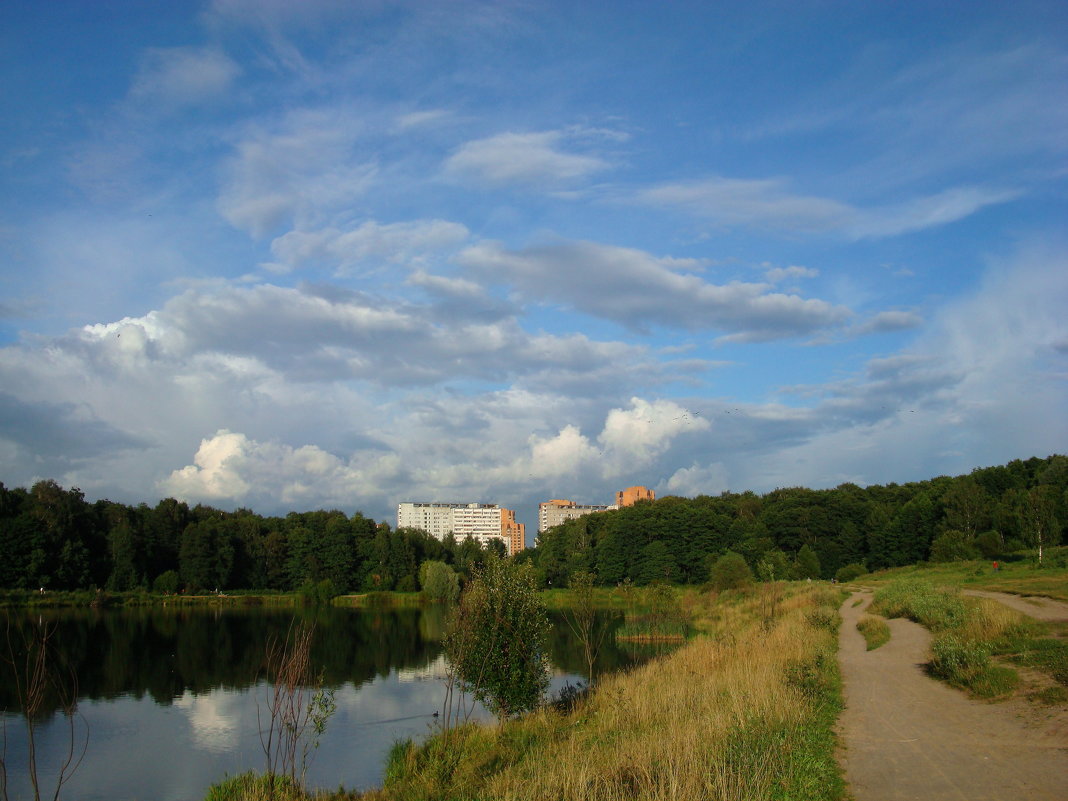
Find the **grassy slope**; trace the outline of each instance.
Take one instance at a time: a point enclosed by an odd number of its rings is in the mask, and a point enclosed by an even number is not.
[[[999,562],[999,570],[995,571],[992,563],[986,560],[919,565],[895,568],[862,576],[856,583],[867,585],[878,585],[901,579],[923,579],[942,586],[998,591],[1024,595],[1039,595],[1068,602],[1068,567],[1057,567],[1045,566],[1039,569],[1029,560]],[[1065,562],[1063,554],[1068,553],[1068,548],[1048,548],[1046,559],[1048,563]]]
[[[436,737],[423,746],[401,745],[394,749],[384,789],[367,795],[367,799],[606,799],[838,799],[845,793],[834,756],[834,725],[841,703],[836,657],[839,594],[819,585],[801,585],[785,590],[779,585],[724,595],[717,601],[691,590],[683,601],[704,633],[676,651],[628,673],[606,677],[575,711],[566,715],[549,708],[501,727],[469,727]]]

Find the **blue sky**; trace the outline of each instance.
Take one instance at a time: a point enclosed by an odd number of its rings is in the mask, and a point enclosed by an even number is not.
[[[606,504],[616,489],[643,483],[661,495],[911,481],[1068,449],[1068,12],[1062,3],[622,3],[219,0],[205,3],[12,2],[0,7],[0,176],[0,480],[10,487],[49,477],[96,498],[152,503],[164,496],[270,513],[334,506],[391,520],[401,500],[501,502],[534,529],[536,502],[554,497]]]

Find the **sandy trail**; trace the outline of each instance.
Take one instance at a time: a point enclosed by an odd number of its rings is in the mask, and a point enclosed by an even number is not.
[[[930,635],[922,626],[903,619],[890,619],[891,642],[869,653],[855,623],[872,598],[869,593],[856,593],[843,604],[839,654],[846,706],[838,724],[843,746],[840,756],[848,784],[857,801],[886,801],[956,799],[963,801],[1064,801],[1068,796],[1068,735],[1061,715],[1044,716],[1021,701],[992,704],[969,700],[964,694],[926,676],[921,666],[927,660]],[[857,597],[865,599],[863,605],[852,606]]]

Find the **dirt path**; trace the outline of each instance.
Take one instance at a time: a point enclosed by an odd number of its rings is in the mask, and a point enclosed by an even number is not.
[[[976,590],[962,590],[963,594],[971,596],[993,599],[1030,617],[1044,621],[1068,621],[1068,603],[1062,602],[1039,596],[1021,596],[1000,592]]]
[[[855,624],[872,597],[866,593],[856,593],[843,605],[839,652],[846,707],[838,725],[844,748],[840,756],[848,783],[857,801],[886,801],[958,799],[967,801],[1063,801],[1068,797],[1068,735],[1060,715],[1040,719],[1023,701],[991,704],[969,700],[964,694],[926,676],[920,666],[927,660],[930,634],[920,625],[901,619],[890,619],[891,642],[869,653]],[[858,596],[865,600],[859,607],[851,605]]]

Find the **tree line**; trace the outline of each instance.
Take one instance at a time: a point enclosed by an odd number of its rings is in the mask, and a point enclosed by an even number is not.
[[[700,583],[708,580],[710,565],[728,550],[742,556],[757,576],[833,578],[842,567],[859,564],[870,570],[921,562],[981,557],[995,559],[1024,548],[1040,549],[1059,542],[1068,522],[1068,456],[1054,455],[972,470],[971,474],[902,484],[859,486],[847,482],[832,489],[781,488],[765,494],[725,492],[717,496],[670,497],[572,520],[540,534],[536,548],[520,553],[519,561],[532,561],[541,586],[562,587],[577,570],[593,573],[599,584]],[[332,592],[421,589],[420,568],[425,561],[443,562],[465,578],[484,562],[487,554],[475,541],[438,540],[418,529],[396,529],[362,515],[331,511],[292,512],[283,517],[263,517],[245,508],[229,512],[167,498],[155,506],[86,501],[82,492],[45,479],[29,488],[0,488],[0,587],[15,589],[151,589],[164,592],[239,589],[291,591],[327,582]]]
[[[283,517],[263,517],[245,508],[230,512],[166,498],[153,507],[143,504],[131,506],[104,500],[88,503],[78,488],[65,489],[52,480],[42,480],[27,489],[0,487],[0,587],[12,589],[82,590],[97,589],[120,592],[141,589],[163,592],[247,589],[290,591],[325,584],[334,593],[374,590],[418,591],[419,569],[424,561],[441,561],[465,576],[485,561],[486,553],[476,541],[438,540],[418,529],[393,529],[357,512],[349,516],[340,511],[293,512]]]
[[[539,535],[537,547],[520,558],[533,560],[544,586],[567,586],[571,574],[593,572],[599,584],[704,583],[713,564],[728,551],[742,556],[754,574],[763,578],[834,578],[840,569],[853,565],[872,570],[931,561],[980,558],[995,560],[1027,547],[1040,554],[1042,548],[1058,543],[1068,523],[1068,456],[1054,455],[1044,459],[1015,460],[1003,466],[977,468],[967,475],[900,484],[874,485],[863,488],[849,482],[832,489],[781,488],[763,495],[747,492],[690,498],[670,497],[570,520]]]

